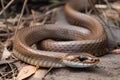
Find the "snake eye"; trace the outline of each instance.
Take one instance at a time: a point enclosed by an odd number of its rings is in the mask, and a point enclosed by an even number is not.
[[[80,56],[79,59],[82,63],[84,61],[87,60],[87,58],[82,56]]]

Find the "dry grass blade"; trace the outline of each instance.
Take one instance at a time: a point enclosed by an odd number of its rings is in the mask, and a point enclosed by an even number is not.
[[[2,60],[0,63],[0,76],[2,80],[6,80],[6,78],[11,78],[11,76],[14,80],[17,73],[17,69],[15,65],[13,63],[16,61],[14,60],[9,61],[11,60],[8,61],[6,60]]]
[[[23,8],[22,8],[20,16],[18,21],[16,30],[15,31],[15,36],[18,29],[21,22],[22,18],[25,8],[26,5],[28,0],[25,0],[23,6]]]
[[[111,4],[107,1],[109,0],[104,0],[104,1],[107,5],[109,9],[112,9]]]
[[[10,36],[9,32],[10,34],[8,27],[8,23],[6,26],[6,30],[8,34],[8,39]],[[4,15],[5,22],[7,23],[6,11],[5,13],[5,10],[3,15]],[[1,4],[4,11],[5,6],[4,8],[4,0],[1,0]]]
[[[15,0],[11,0],[2,10],[0,13],[0,15],[11,5],[14,1]],[[2,3],[2,0],[1,1]]]

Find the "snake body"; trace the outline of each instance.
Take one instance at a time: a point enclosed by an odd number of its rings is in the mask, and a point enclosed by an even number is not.
[[[86,28],[91,32],[89,33],[80,32],[79,27],[64,25],[56,25],[52,24],[46,25],[37,26],[24,28],[18,31],[14,38],[13,44],[14,48],[14,52],[13,55],[19,59],[27,63],[38,66],[43,67],[64,67],[68,66],[73,67],[87,67],[96,64],[99,60],[99,59],[91,55],[84,53],[78,53],[79,52],[88,52],[96,56],[100,56],[104,54],[106,49],[106,43],[107,37],[106,39],[106,34],[102,25],[99,21],[92,17],[88,15],[78,12],[79,8],[80,9],[86,8],[84,6],[80,5],[79,5],[80,8],[77,7],[79,6],[72,5],[70,4],[72,3],[67,3],[65,6],[65,11],[67,19],[70,23],[71,24],[78,26],[82,26],[81,25]],[[31,48],[30,46],[35,43],[39,41],[41,41],[45,39],[50,39],[48,38],[70,40],[66,42],[56,42],[52,41],[43,43],[45,45],[43,46],[52,47],[52,46],[47,45],[49,44],[55,46],[52,48],[63,45],[62,46],[63,52],[56,52],[57,51],[58,47],[54,50],[55,52],[49,51],[37,50]],[[80,2],[78,3],[80,4],[84,4],[79,1],[85,1],[88,2],[88,0],[76,0]],[[76,53],[71,53],[72,51],[74,52],[78,52],[75,54]],[[66,48],[68,49],[65,49]],[[65,52],[67,53],[64,53]]]

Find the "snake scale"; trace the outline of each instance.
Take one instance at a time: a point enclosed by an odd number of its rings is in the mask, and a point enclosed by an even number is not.
[[[15,36],[13,41],[14,51],[13,55],[19,59],[25,62],[36,66],[45,67],[53,67],[57,68],[62,67],[88,67],[97,64],[99,61],[100,60],[96,57],[95,56],[100,56],[105,54],[106,52],[106,40],[107,42],[106,34],[102,25],[98,20],[93,17],[89,15],[84,14],[78,11],[82,9],[89,8],[90,6],[88,0],[72,0],[66,4],[64,8],[65,14],[68,21],[71,25],[71,26],[65,25],[57,25],[53,24],[43,25],[31,27],[27,27],[19,30]],[[52,51],[48,51],[42,50],[32,49],[30,46],[39,41],[41,41],[45,39],[60,39],[69,40],[67,41],[62,41],[58,42],[50,41],[43,43],[44,47],[53,48],[53,49],[56,48],[56,49]],[[83,27],[89,30],[91,32],[87,33],[81,32],[80,28],[78,27],[77,26]],[[63,50],[63,52],[58,52],[57,50],[60,46]],[[96,55],[94,56],[91,55],[91,54]],[[72,26],[73,25],[77,25],[76,26]]]

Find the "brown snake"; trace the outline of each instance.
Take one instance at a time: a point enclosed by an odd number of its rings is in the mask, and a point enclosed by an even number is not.
[[[75,0],[78,1],[75,5],[70,3],[70,2],[65,5],[65,11],[67,19],[70,23],[71,24],[78,26],[82,26],[88,29],[90,31],[89,35],[88,33],[81,32],[79,27],[64,25],[54,25],[54,24],[29,27],[19,30],[15,36],[13,41],[14,51],[13,55],[19,59],[27,63],[38,66],[43,67],[68,67],[66,66],[73,67],[88,67],[97,64],[99,61],[99,59],[95,57],[96,56],[100,56],[105,54],[106,49],[106,43],[107,37],[106,39],[106,34],[101,23],[96,19],[88,15],[78,12],[78,10],[85,9],[86,7],[83,3],[88,3],[88,0]],[[69,40],[70,41],[53,42],[55,41],[44,43],[45,46],[51,47],[53,47],[46,44],[51,44],[55,47],[52,48],[62,45],[64,51],[62,52],[45,51],[41,50],[36,50],[31,48],[30,46],[35,43],[39,41],[41,41],[45,39],[50,39],[48,38]],[[88,53],[92,53],[90,54],[96,55],[94,56],[87,54]],[[87,52],[87,53],[78,53],[79,52]],[[71,53],[72,51],[77,53]],[[75,3],[74,0],[71,2]],[[89,4],[86,5],[88,5],[87,8],[89,7]],[[67,53],[62,53],[65,52]]]

